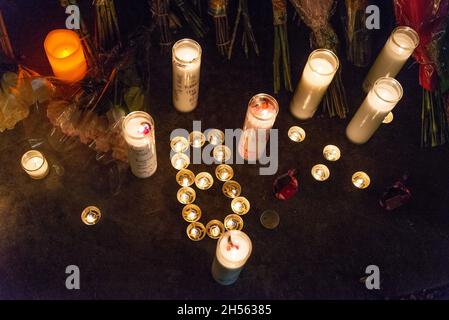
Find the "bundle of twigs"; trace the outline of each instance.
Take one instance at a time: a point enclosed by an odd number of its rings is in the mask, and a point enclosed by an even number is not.
[[[243,25],[244,31],[243,29],[242,44],[246,57],[248,57],[249,51],[249,45],[250,43],[257,56],[259,53],[259,48],[255,38],[250,18],[248,6],[248,0],[239,0],[238,9],[234,28],[230,45],[228,53],[228,59],[231,59],[233,49],[236,38],[238,27],[243,16]]]
[[[274,36],[274,50],[273,69],[274,89],[275,93],[279,93],[281,86],[281,69],[280,64],[282,60],[284,83],[286,90],[293,91],[291,80],[290,67],[290,59],[288,38],[287,25],[287,0],[272,0],[273,12]]]
[[[2,53],[7,57],[13,60],[15,59],[14,51],[13,51],[9,36],[3,17],[1,10],[0,13],[0,42]]]
[[[226,56],[229,51],[230,41],[228,21],[227,8],[227,0],[209,0],[208,6],[209,6],[208,10],[209,14],[213,17],[215,26],[216,34],[216,43],[219,51],[221,55]]]
[[[184,18],[190,26],[197,37],[202,38],[204,37],[207,32],[207,29],[200,18],[190,4],[185,2],[184,0],[174,0],[175,3],[181,12]]]
[[[366,27],[366,8],[368,5],[369,0],[345,0],[346,10],[346,32],[347,44],[346,44],[348,60],[352,62],[355,66],[362,67],[367,66],[370,61],[371,55],[371,44],[369,31]]]
[[[114,0],[94,0],[93,4],[95,7],[96,16],[95,17],[95,40],[96,46],[99,51],[105,51],[109,50],[115,46],[121,44],[120,30],[116,11],[114,3]]]
[[[193,5],[199,16],[202,16],[203,9],[202,8],[202,0],[192,0]]]
[[[159,31],[160,37],[159,44],[162,52],[168,52],[173,42],[172,36],[170,28],[169,4],[169,0],[153,0],[151,3],[151,9],[154,23],[156,24]]]

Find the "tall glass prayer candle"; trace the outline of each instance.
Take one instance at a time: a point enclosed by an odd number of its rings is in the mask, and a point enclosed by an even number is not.
[[[363,84],[363,88],[367,94],[379,78],[386,77],[395,78],[419,44],[419,35],[411,27],[400,26],[395,29],[387,41],[384,47],[371,68]]]
[[[191,112],[196,108],[198,101],[200,78],[201,60],[202,50],[200,45],[196,41],[189,39],[182,39],[175,43],[172,49],[173,89],[173,95],[172,95],[174,107],[181,112]]]
[[[57,29],[50,32],[47,36],[44,42],[44,48],[54,74],[59,79],[66,82],[76,82],[81,80],[85,77],[87,70],[87,64],[80,38],[75,31],[64,29]]]
[[[212,276],[220,285],[230,285],[236,282],[243,268],[250,256],[252,251],[252,244],[250,239],[243,231],[233,230],[224,233],[217,242],[216,255],[212,265]]]
[[[365,100],[352,119],[346,130],[346,135],[350,141],[356,144],[365,144],[372,136],[382,123],[385,118],[388,114],[397,104],[401,99],[403,95],[403,91],[402,87],[398,81],[392,78],[378,78],[374,86],[368,94]]]
[[[272,128],[275,122],[279,109],[278,103],[272,96],[265,94],[257,94],[249,102],[242,134],[240,138],[238,150],[241,157],[246,160],[255,161],[260,158],[265,150],[269,137],[269,132]]]
[[[48,175],[49,171],[49,166],[47,161],[44,155],[40,152],[36,150],[30,150],[23,155],[21,160],[21,164],[23,169],[32,179],[39,180],[44,179]]]
[[[303,120],[312,118],[316,111],[334,77],[339,67],[339,59],[332,51],[325,49],[319,49],[312,52],[309,57],[303,72],[302,77],[297,87],[293,98],[290,105],[290,110],[295,117]]]
[[[153,118],[147,113],[140,111],[130,113],[123,121],[122,128],[123,135],[128,145],[128,158],[132,173],[139,178],[148,178],[154,174],[157,168],[157,160],[155,138],[155,127]]]

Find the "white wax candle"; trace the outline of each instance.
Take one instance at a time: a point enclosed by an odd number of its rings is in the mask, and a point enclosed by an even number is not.
[[[252,251],[252,244],[250,239],[243,231],[233,230],[232,231],[228,231],[221,236],[217,244],[216,255],[212,267],[212,274],[214,279],[219,283],[223,285],[230,285],[236,282],[243,268],[250,256]]]
[[[357,144],[362,144],[367,142],[372,136],[382,123],[385,118],[402,98],[403,92],[402,87],[398,81],[392,78],[380,78],[375,84],[372,90],[368,94],[365,100],[349,124],[346,130],[346,134],[349,140]]]
[[[39,180],[44,178],[48,175],[49,171],[49,166],[47,160],[41,152],[35,150],[31,150],[27,152],[22,156],[21,163],[22,167],[27,174],[33,179]]]
[[[372,88],[377,79],[384,77],[388,77],[395,78],[419,44],[419,36],[414,30],[408,27],[397,27],[392,33],[370,70],[363,84],[363,88],[367,93]]]
[[[147,178],[153,175],[157,168],[157,162],[154,126],[154,122],[150,115],[144,112],[138,111],[129,114],[123,121],[123,134],[128,146],[128,159],[130,164],[131,170],[136,177],[141,178]]]
[[[324,49],[320,49],[312,52],[304,69],[302,76],[290,105],[290,110],[295,117],[303,120],[312,118],[316,111],[335,75],[339,67],[339,61],[337,57],[332,51]]]
[[[196,42],[190,39],[184,39],[175,43],[172,52],[173,90],[173,103],[176,109],[181,112],[192,112],[196,107],[198,102],[201,62],[201,57],[202,51],[200,45]]]

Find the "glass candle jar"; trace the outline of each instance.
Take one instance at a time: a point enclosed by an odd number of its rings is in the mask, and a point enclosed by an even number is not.
[[[23,155],[21,161],[21,165],[23,169],[32,179],[39,180],[44,179],[49,173],[50,169],[47,161],[43,153],[36,150],[30,150]]]

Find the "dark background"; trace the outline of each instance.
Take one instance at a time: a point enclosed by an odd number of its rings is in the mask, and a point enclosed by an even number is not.
[[[234,166],[235,176],[254,209],[245,218],[245,230],[253,240],[254,252],[238,282],[229,288],[215,283],[210,274],[216,241],[208,239],[195,243],[187,239],[181,213],[182,206],[176,201],[177,182],[169,160],[169,133],[176,128],[191,130],[192,120],[201,120],[204,128],[237,128],[243,124],[247,101],[258,92],[272,93],[272,65],[273,31],[270,1],[250,1],[256,35],[262,56],[245,58],[238,44],[231,63],[220,57],[216,49],[213,29],[201,43],[203,54],[200,105],[192,114],[178,114],[171,105],[171,58],[160,54],[156,43],[152,56],[150,111],[156,122],[159,171],[149,179],[139,180],[128,173],[119,194],[111,197],[106,182],[107,170],[95,161],[95,153],[86,146],[79,144],[71,150],[55,151],[47,141],[40,149],[48,156],[50,162],[65,167],[65,174],[59,177],[54,171],[43,181],[31,181],[20,167],[20,156],[30,148],[28,139],[46,139],[50,128],[49,122],[36,115],[19,124],[16,129],[0,134],[0,298],[7,299],[120,299],[334,299],[433,298],[444,297],[449,278],[448,151],[447,147],[420,149],[421,90],[418,84],[418,68],[411,60],[398,77],[405,90],[404,98],[395,110],[393,124],[382,126],[370,142],[362,146],[354,146],[345,139],[344,131],[348,121],[317,116],[311,121],[300,123],[287,112],[291,94],[283,92],[277,96],[281,109],[275,127],[279,129],[279,175],[294,167],[299,170],[300,192],[292,201],[278,202],[271,191],[274,177],[258,176],[258,167],[253,165]],[[55,28],[63,28],[66,16],[58,1],[22,1],[0,1],[14,47],[26,64],[44,74],[51,74],[42,46],[46,33]],[[409,173],[413,199],[411,203],[393,212],[385,212],[377,203],[382,191],[405,172]],[[289,7],[289,27],[293,78],[295,85],[310,51],[307,27],[292,22],[293,9]],[[141,24],[150,24],[151,17],[145,1],[117,1],[122,30],[129,32]],[[203,223],[215,218],[223,219],[229,212],[229,203],[221,194],[216,183],[212,191],[199,193],[197,202],[204,211]],[[349,97],[352,114],[364,99],[361,84],[368,70],[348,65],[342,50],[343,75]],[[322,150],[326,144],[337,144],[344,154],[340,162],[329,164],[332,178],[324,183],[315,182],[309,172],[314,164],[323,163]],[[382,29],[373,33],[373,57],[380,50],[394,26],[391,2],[381,1]],[[373,263],[381,269],[381,291],[368,291],[364,284],[365,268]],[[81,272],[81,290],[70,291],[65,288],[65,267],[72,264],[79,265]],[[280,213],[281,223],[276,231],[265,230],[259,223],[259,214],[266,209],[275,209]],[[90,204],[102,208],[103,218],[97,226],[87,227],[80,220],[81,211]],[[351,175],[360,169],[370,174],[373,183],[368,190],[356,190],[351,183]],[[288,128],[299,124],[307,131],[307,140],[301,144],[294,144],[287,137]],[[79,1],[86,20],[91,23],[90,1]],[[340,9],[332,21],[343,41]],[[212,171],[215,167],[191,166],[194,171]],[[187,26],[175,37],[193,36]]]

